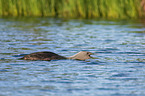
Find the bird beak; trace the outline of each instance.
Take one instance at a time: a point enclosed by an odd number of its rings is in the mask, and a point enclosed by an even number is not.
[[[89,56],[90,55],[92,55],[94,54],[90,52]]]
[[[91,59],[92,58],[94,57],[90,56],[91,55],[92,55],[94,54],[90,52],[89,55]]]

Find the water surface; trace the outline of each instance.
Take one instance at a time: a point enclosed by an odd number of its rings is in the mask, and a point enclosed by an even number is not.
[[[69,20],[53,18],[1,18],[0,21],[0,87],[0,96],[117,96],[134,96],[138,95],[141,96],[145,95],[145,30],[145,23],[137,21],[125,20],[116,21],[112,20],[74,20],[76,19]],[[54,60],[49,62],[47,61],[35,61],[19,60],[23,55],[40,51],[51,51],[64,56],[68,57],[75,54],[80,51],[89,51],[94,53],[93,58],[85,61],[69,60]]]

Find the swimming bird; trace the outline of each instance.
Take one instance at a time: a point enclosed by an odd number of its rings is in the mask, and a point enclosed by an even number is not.
[[[91,52],[83,51],[80,52],[70,57],[65,57],[52,52],[46,51],[42,52],[37,52],[26,55],[20,59],[29,60],[43,60],[48,61],[53,60],[68,59],[84,60],[91,58],[90,54],[91,55],[93,54]]]

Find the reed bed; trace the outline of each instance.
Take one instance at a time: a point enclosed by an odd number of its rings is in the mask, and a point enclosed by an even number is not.
[[[42,17],[49,16],[54,17],[73,18],[143,18],[145,15],[145,10],[142,9],[145,9],[145,0],[0,0],[0,16],[38,16]]]

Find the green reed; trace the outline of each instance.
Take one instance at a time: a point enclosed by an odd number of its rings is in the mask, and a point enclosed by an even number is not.
[[[71,18],[140,18],[144,17],[144,13],[142,9],[141,2],[142,0],[0,0],[0,16],[43,16],[41,17],[48,16],[56,17]]]

